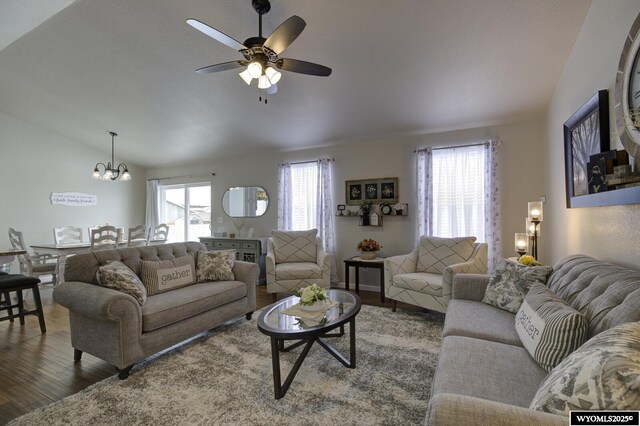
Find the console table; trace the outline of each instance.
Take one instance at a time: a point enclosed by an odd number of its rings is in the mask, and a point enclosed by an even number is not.
[[[208,250],[217,250],[236,249],[236,260],[244,261],[258,264],[260,268],[259,284],[264,284],[266,280],[266,271],[265,267],[262,240],[258,238],[238,238],[216,237],[199,237],[201,243],[205,245]]]
[[[350,284],[349,271],[350,266],[355,268],[355,289],[357,294],[359,294],[359,268],[367,268],[378,269],[380,272],[380,301],[384,303],[385,301],[384,278],[384,258],[377,257],[371,260],[363,260],[358,256],[344,260],[345,266],[345,286],[347,291],[349,291]]]

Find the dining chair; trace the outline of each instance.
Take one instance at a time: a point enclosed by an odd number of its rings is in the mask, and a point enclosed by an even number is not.
[[[21,274],[26,276],[37,277],[45,275],[51,275],[53,284],[57,284],[57,263],[58,257],[47,254],[30,254],[24,240],[23,233],[10,227],[8,233],[11,246],[15,250],[25,250],[26,254],[17,255]]]
[[[62,226],[60,227],[54,228],[54,239],[56,245],[61,244],[66,244],[83,243],[83,233],[81,228],[70,226]]]
[[[142,224],[128,229],[127,247],[144,246],[149,244],[150,227],[144,224]]]
[[[92,229],[90,237],[91,249],[93,251],[111,249],[115,249],[117,246],[119,240],[121,240],[121,230],[113,226],[101,226],[96,229]]]
[[[161,223],[163,224],[160,224],[155,227],[152,240],[157,241],[155,242],[164,240],[166,242],[167,238],[168,240],[169,226],[165,223]]]

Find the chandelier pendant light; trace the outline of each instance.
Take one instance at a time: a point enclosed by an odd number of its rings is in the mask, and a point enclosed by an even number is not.
[[[114,132],[110,131],[112,145],[111,148],[111,161],[106,164],[100,162],[95,165],[92,177],[93,179],[112,180],[110,181],[118,180],[127,181],[131,180],[131,176],[125,163],[121,163],[115,168],[114,153],[114,138],[118,135]],[[100,170],[100,165],[104,169],[102,173]]]

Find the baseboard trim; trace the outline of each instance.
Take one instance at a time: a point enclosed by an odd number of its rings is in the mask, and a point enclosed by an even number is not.
[[[380,292],[380,287],[377,285],[370,285],[360,284],[359,287],[360,290],[375,292]],[[337,285],[333,285],[332,288],[336,288],[345,289],[346,287],[345,283],[340,281]],[[350,291],[355,291],[355,285],[354,283],[350,283],[350,288],[349,286]]]

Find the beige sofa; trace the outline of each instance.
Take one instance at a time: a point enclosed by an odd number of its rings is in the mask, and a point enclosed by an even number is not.
[[[514,425],[568,425],[568,418],[536,411],[528,408],[547,372],[538,365],[524,348],[515,330],[515,315],[481,302],[489,279],[488,275],[460,274],[454,277],[452,298],[446,313],[442,345],[432,388],[432,395],[426,419],[427,425],[454,425],[459,426],[485,424]],[[558,262],[547,282],[549,288],[585,317],[588,323],[588,338],[623,323],[640,321],[640,271],[606,263],[583,255],[574,255]]]
[[[141,260],[166,260],[188,255],[195,257],[197,252],[207,250],[203,244],[196,242],[186,242],[142,247],[100,251],[77,255],[68,259],[65,271],[65,282],[56,287],[53,294],[55,302],[69,309],[71,336],[75,362],[79,361],[82,353],[86,352],[115,365],[121,379],[127,378],[133,363],[191,337],[231,320],[244,316],[249,320],[256,306],[255,287],[259,273],[258,264],[236,261],[233,270],[236,281],[223,281],[214,283],[198,283],[167,292],[149,296],[142,306],[130,295],[97,285],[96,272],[99,267],[112,260],[122,261],[140,276]]]

